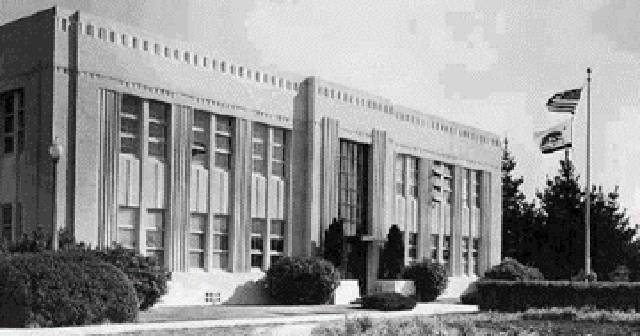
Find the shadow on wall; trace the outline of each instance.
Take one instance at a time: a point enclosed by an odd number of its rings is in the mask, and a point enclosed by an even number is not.
[[[263,285],[260,280],[254,281],[255,280],[250,280],[241,285],[237,286],[234,291],[228,299],[221,304],[228,305],[263,305],[269,303],[269,299]]]

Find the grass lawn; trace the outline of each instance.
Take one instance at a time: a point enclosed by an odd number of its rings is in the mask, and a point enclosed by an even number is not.
[[[454,314],[386,320],[388,319],[374,320],[364,317],[352,319],[346,323],[342,322],[326,323],[318,325],[314,331],[313,335],[414,335],[418,334],[491,335],[499,334],[510,335],[619,335],[640,334],[640,314],[630,313],[578,310],[571,308],[534,310],[523,313],[494,313]]]

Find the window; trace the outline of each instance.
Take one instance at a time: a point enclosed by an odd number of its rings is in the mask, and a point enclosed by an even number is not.
[[[231,169],[232,140],[232,119],[225,116],[216,116],[215,151],[215,167],[227,170]]]
[[[447,270],[449,265],[450,259],[450,258],[451,236],[450,238],[449,234],[444,236],[443,245],[443,260],[446,265],[447,265]]]
[[[138,226],[138,209],[134,208],[120,207],[117,216],[117,227],[116,242],[126,248],[136,249],[138,245],[138,236],[137,232]]]
[[[284,85],[284,81],[281,77],[281,79],[279,79],[278,84],[278,86],[282,88]]]
[[[462,185],[461,196],[462,206],[466,208],[470,207],[469,206],[469,182],[471,171],[470,171],[466,169],[462,169]]]
[[[171,51],[169,47],[165,47],[164,50],[164,57],[169,58],[171,57]]]
[[[61,21],[61,26],[62,30],[66,32],[67,30],[67,19],[64,19],[64,17]]]
[[[268,83],[268,81],[269,75],[265,74],[263,76],[263,81],[264,83]]]
[[[193,57],[193,63],[196,67],[198,64],[198,57],[199,56],[195,55]]]
[[[146,231],[146,247],[147,255],[156,257],[159,260],[160,264],[164,264],[165,231],[165,224],[164,211],[159,209],[150,209],[148,212],[148,217]]]
[[[228,266],[228,254],[229,246],[228,242],[229,224],[229,216],[217,216],[213,218],[213,222],[211,226],[212,236],[212,251],[211,255],[213,268],[222,269],[226,269]]]
[[[292,83],[290,81],[286,81],[286,89],[291,90],[292,88]]]
[[[167,124],[170,106],[170,105],[154,101],[149,101],[149,148],[148,152],[149,156],[159,159],[164,159],[166,156],[167,130]]]
[[[271,81],[272,85],[276,86],[277,80],[275,76],[271,76]]]
[[[357,233],[366,234],[367,202],[368,185],[367,181],[368,175],[368,149],[367,145],[360,144],[353,142],[341,140],[340,145],[340,152],[339,183],[338,214],[339,218],[344,220],[345,224],[345,235],[354,235]]]
[[[263,175],[266,175],[266,170],[267,168],[265,162],[266,152],[267,128],[265,124],[254,123],[253,131],[253,145],[252,152],[253,168],[253,172]]]
[[[252,70],[248,69],[246,71],[246,78],[248,79],[252,79]]]
[[[142,103],[142,102],[139,98],[128,95],[123,95],[120,117],[120,153],[138,155],[140,143],[139,138]]]
[[[194,115],[192,129],[192,145],[191,149],[192,153],[192,164],[201,165],[208,169],[208,162],[209,158],[208,151],[208,145],[210,141],[210,116],[206,111],[195,110]]]
[[[177,50],[174,50],[174,58],[175,60],[179,60],[180,56],[180,54],[179,50],[175,49]]]
[[[417,252],[418,248],[418,241],[419,237],[418,233],[414,232],[410,232],[409,234],[408,249],[408,259],[410,263],[417,261],[418,257]]]
[[[91,36],[95,35],[94,34],[94,26],[90,24],[89,23],[86,27],[86,35]]]
[[[401,155],[397,155],[396,158],[395,174],[396,186],[396,194],[402,196],[406,195],[405,194],[405,156]]]
[[[132,39],[132,47],[133,49],[137,49],[138,47],[138,38],[134,37]]]
[[[226,63],[223,61],[221,61],[220,64],[220,71],[224,73],[225,71],[226,73]]]
[[[261,78],[261,76],[260,72],[256,71],[255,76],[255,80],[258,82],[260,82]]]
[[[149,42],[145,40],[144,42],[143,40],[143,49],[144,51],[148,51],[149,49]]]
[[[285,129],[273,129],[272,154],[272,175],[277,177],[284,178],[285,174]]]
[[[258,219],[254,218],[252,221],[251,238],[251,268],[263,268],[264,252],[264,236],[266,225],[265,219]]]
[[[7,154],[20,153],[23,151],[25,134],[25,106],[23,89],[19,89],[0,94],[0,138],[2,141],[0,144],[0,154]]]
[[[435,234],[431,234],[431,258],[433,262],[439,262],[439,258],[438,254],[439,250],[439,235]]]
[[[103,28],[99,28],[98,31],[98,38],[104,40],[106,39],[106,30]]]
[[[113,43],[115,43],[115,32],[111,31],[113,32],[110,32],[109,37],[109,41]]]
[[[419,183],[419,167],[418,158],[409,156],[407,160],[408,180],[408,188],[409,196],[418,199]]]
[[[461,259],[462,259],[463,270],[463,274],[468,275],[470,270],[469,267],[469,238],[467,237],[463,237],[461,241],[461,251],[462,255]]]
[[[123,46],[127,46],[128,44],[128,39],[127,35],[123,34],[121,36],[121,43]]]
[[[206,214],[192,214],[190,224],[189,251],[189,269],[205,269],[206,238],[207,216]]]
[[[191,62],[190,61],[190,56],[189,52],[185,52],[184,55],[184,61],[187,63]]]
[[[161,48],[159,44],[154,44],[154,53],[158,55],[160,55],[161,51]]]
[[[272,265],[278,261],[284,254],[285,230],[285,221],[279,220],[272,220],[270,230],[270,264]]]
[[[14,228],[13,208],[11,204],[2,204],[0,213],[2,225],[2,234],[1,238],[7,241],[13,241],[15,237]]]
[[[235,75],[236,71],[235,73],[235,67],[236,66],[232,65],[230,67],[230,73]]]
[[[244,68],[242,67],[238,67],[238,75],[239,77],[243,77],[244,75]]]
[[[203,57],[202,67],[203,65],[203,67],[207,67],[208,65],[208,59],[207,57]]]
[[[482,188],[481,181],[481,171],[475,171],[471,173],[475,175],[475,177],[473,180],[474,183],[472,187],[474,201],[474,203],[477,208],[481,208],[481,192]]]
[[[472,261],[474,269],[474,274],[479,274],[479,257],[480,239],[478,238],[473,238],[472,243]]]

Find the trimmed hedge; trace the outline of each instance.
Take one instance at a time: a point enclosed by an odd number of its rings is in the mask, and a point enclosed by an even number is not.
[[[134,321],[138,313],[138,303],[133,286],[126,275],[116,267],[106,263],[88,254],[70,254],[65,251],[6,255],[0,256],[0,322],[0,327],[52,327],[93,324],[107,322],[120,323]]]
[[[369,309],[373,309],[385,311],[410,310],[416,306],[416,302],[413,298],[405,296],[399,293],[391,292],[387,292],[383,293],[377,293],[367,296],[361,297],[361,302],[362,308]]]
[[[413,280],[417,297],[420,302],[429,302],[434,300],[443,293],[447,286],[448,280],[445,267],[439,263],[435,263],[428,259],[422,261],[406,268],[403,275],[403,279]]]
[[[338,287],[340,278],[339,274],[333,265],[326,260],[313,258],[289,257],[283,257],[276,263],[269,268],[264,279],[264,283],[268,295],[275,303],[282,304],[325,304],[330,301],[335,290]]]
[[[512,281],[484,280],[477,282],[477,304],[481,310],[507,311],[511,312],[524,311],[530,308],[570,307],[580,308],[585,307],[592,307],[605,310],[631,310],[640,311],[640,283],[622,283],[600,282],[589,283],[583,282],[553,281]]]

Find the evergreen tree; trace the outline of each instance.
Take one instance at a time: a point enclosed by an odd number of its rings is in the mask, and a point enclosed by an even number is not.
[[[516,178],[511,174],[517,165],[514,158],[508,149],[508,139],[505,139],[505,145],[502,157],[502,219],[503,223],[502,228],[503,233],[502,252],[503,257],[509,257],[517,260],[524,264],[528,264],[536,250],[536,241],[532,239],[535,234],[535,220],[537,213],[533,205],[526,202],[525,195],[519,190],[523,182],[523,177]]]
[[[547,180],[547,188],[542,192],[537,194],[541,206],[542,222],[539,238],[540,248],[534,263],[549,279],[569,279],[584,269],[585,259],[585,219],[586,193],[580,186],[571,161],[562,159],[559,175]],[[637,232],[637,227],[631,227],[624,211],[619,208],[617,191],[605,194],[601,187],[591,189],[591,218],[590,216],[592,269],[600,279],[606,279],[609,273],[619,265],[626,265],[633,269],[638,258],[638,250],[634,238]]]
[[[387,240],[380,256],[379,271],[379,279],[397,279],[401,274],[404,268],[404,243],[402,233],[397,225],[395,224],[390,227],[387,237]]]

